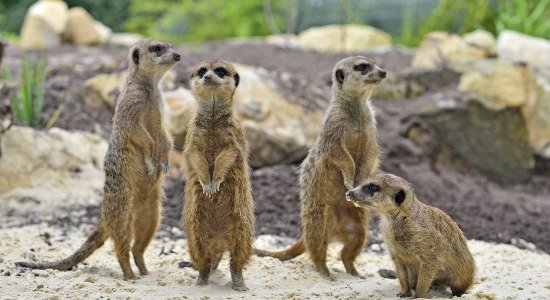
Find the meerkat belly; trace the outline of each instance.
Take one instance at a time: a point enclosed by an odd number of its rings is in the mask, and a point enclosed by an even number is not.
[[[344,143],[347,149],[353,158],[356,164],[358,164],[361,162],[364,152],[368,150],[367,148],[368,138],[369,138],[366,130],[353,130],[347,134],[344,140]]]
[[[330,207],[331,212],[329,215],[329,223],[335,226],[326,226],[332,230],[331,235],[333,238],[338,237],[340,242],[343,242],[356,239],[358,234],[363,231],[365,224],[361,222],[365,219],[364,215],[365,213],[365,209],[356,207],[348,202],[339,203]]]
[[[201,220],[207,220],[206,222],[202,222],[201,230],[211,239],[224,239],[228,232],[232,223],[231,214],[233,209],[233,205],[227,201],[216,201],[216,199],[200,199],[204,201],[199,209],[199,215]]]
[[[341,170],[328,159],[326,159],[321,162],[322,164],[322,172],[318,172],[315,183],[314,182],[313,188],[323,193],[327,203],[335,205],[338,204],[347,203],[345,196],[347,189],[344,184],[343,176]]]

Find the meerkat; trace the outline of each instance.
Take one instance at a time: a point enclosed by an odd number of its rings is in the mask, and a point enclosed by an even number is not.
[[[193,118],[190,122],[183,153],[184,157],[185,199],[183,214],[183,222],[188,240],[188,247],[193,266],[200,273],[196,284],[200,286],[208,284],[210,271],[216,268],[224,252],[230,251],[230,269],[233,289],[237,291],[247,291],[242,274],[243,267],[250,261],[252,253],[252,241],[254,234],[255,221],[248,162],[249,150],[240,121],[233,110],[233,95],[239,84],[239,75],[231,64],[222,60],[203,61],[194,69],[191,79],[192,90],[196,97],[199,107]]]
[[[377,140],[377,131],[374,113],[370,103],[370,96],[375,87],[386,77],[386,72],[371,59],[359,56],[345,58],[337,63],[332,74],[332,97],[319,135],[310,150],[300,169],[302,235],[296,243],[286,250],[275,252],[255,249],[257,256],[272,256],[284,261],[291,259],[307,251],[320,274],[325,278],[333,279],[326,265],[327,246],[332,239],[343,243],[341,259],[348,274],[361,278],[354,265],[354,261],[363,249],[367,235],[368,215],[365,209],[355,207],[344,198],[346,192],[378,169],[380,152]]]
[[[476,271],[475,262],[468,248],[466,239],[457,224],[444,212],[439,209],[422,203],[416,196],[410,183],[397,176],[384,173],[378,173],[369,177],[358,187],[346,193],[347,199],[356,205],[368,208],[381,215],[381,228],[392,259],[395,265],[397,277],[402,288],[399,296],[408,297],[412,296],[412,290],[416,290],[415,297],[420,298],[425,298],[431,285],[443,288],[450,286],[453,296],[460,296],[473,284]]]
[[[125,85],[116,103],[112,132],[104,162],[105,179],[104,188],[104,196],[101,208],[99,223],[80,249],[68,258],[53,262],[38,264],[22,262],[16,264],[30,268],[68,270],[84,260],[103,244],[109,236],[113,239],[117,257],[125,280],[135,279],[130,263],[130,250],[141,275],[149,274],[142,255],[158,229],[161,211],[161,202],[164,196],[162,185],[165,174],[168,170],[168,160],[169,152],[172,147],[172,140],[163,122],[163,101],[159,86],[161,76],[182,58],[174,51],[169,43],[163,41],[148,39],[141,39],[131,49],[129,55],[129,74]]]

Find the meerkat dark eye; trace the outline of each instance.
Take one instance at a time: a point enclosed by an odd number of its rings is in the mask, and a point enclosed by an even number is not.
[[[372,196],[374,193],[380,191],[380,186],[373,183],[369,183],[363,187],[364,193],[368,194]]]
[[[150,50],[153,52],[157,52],[156,53],[160,52],[162,48],[161,47],[160,45],[154,45],[156,46],[152,46]]]
[[[207,69],[203,67],[204,68],[200,68],[197,74],[202,78],[207,71]]]
[[[223,78],[226,74],[227,76],[227,72],[226,69],[220,67],[215,69],[215,73],[221,78]]]
[[[406,197],[406,195],[404,191],[403,190],[399,190],[394,196],[394,201],[397,205],[401,205],[405,199]]]
[[[364,72],[370,69],[372,67],[369,64],[364,63],[357,65],[355,68],[355,70],[359,71]]]

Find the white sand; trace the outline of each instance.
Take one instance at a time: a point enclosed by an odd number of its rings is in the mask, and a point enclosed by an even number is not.
[[[146,260],[151,274],[130,282],[122,281],[120,269],[109,242],[88,259],[86,263],[71,271],[39,270],[22,270],[14,265],[15,261],[36,259],[41,261],[61,258],[69,254],[83,242],[84,232],[72,232],[63,243],[59,242],[61,231],[43,224],[0,230],[0,299],[61,299],[68,298],[91,299],[99,298],[160,299],[400,299],[395,296],[400,290],[397,280],[383,279],[376,273],[379,268],[394,268],[387,253],[379,254],[369,250],[363,253],[357,261],[357,269],[368,277],[360,279],[347,275],[338,257],[339,245],[331,246],[328,259],[330,269],[338,279],[334,282],[325,281],[317,273],[306,255],[284,263],[275,259],[256,257],[244,274],[246,283],[250,291],[241,293],[233,291],[226,283],[230,282],[227,254],[223,259],[218,271],[212,274],[209,287],[198,287],[194,285],[197,275],[195,269],[178,269],[178,263],[183,259],[188,260],[185,241],[155,240],[146,252]],[[470,240],[469,244],[475,258],[479,271],[477,282],[465,299],[550,299],[550,256],[520,249],[506,245],[500,245]],[[256,242],[257,247],[272,248],[278,237],[262,236]],[[47,246],[38,234],[46,232],[50,233],[53,246]],[[432,296],[450,296],[444,294],[431,292]],[[4,276],[8,271],[12,276]],[[168,253],[159,256],[161,252]]]

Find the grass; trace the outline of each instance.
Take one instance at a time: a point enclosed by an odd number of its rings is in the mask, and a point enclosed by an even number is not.
[[[43,127],[45,124],[42,118],[43,103],[43,99],[45,88],[45,80],[47,69],[47,61],[46,54],[32,61],[28,56],[24,58],[18,90],[16,95],[11,102],[14,113],[18,122],[24,125],[32,127]],[[13,82],[13,77],[8,68],[4,68],[3,75],[7,80]]]
[[[502,0],[497,3],[497,16],[495,20],[495,26],[498,34],[504,30],[514,30],[528,35],[550,39],[550,0],[529,1],[521,0]]]

